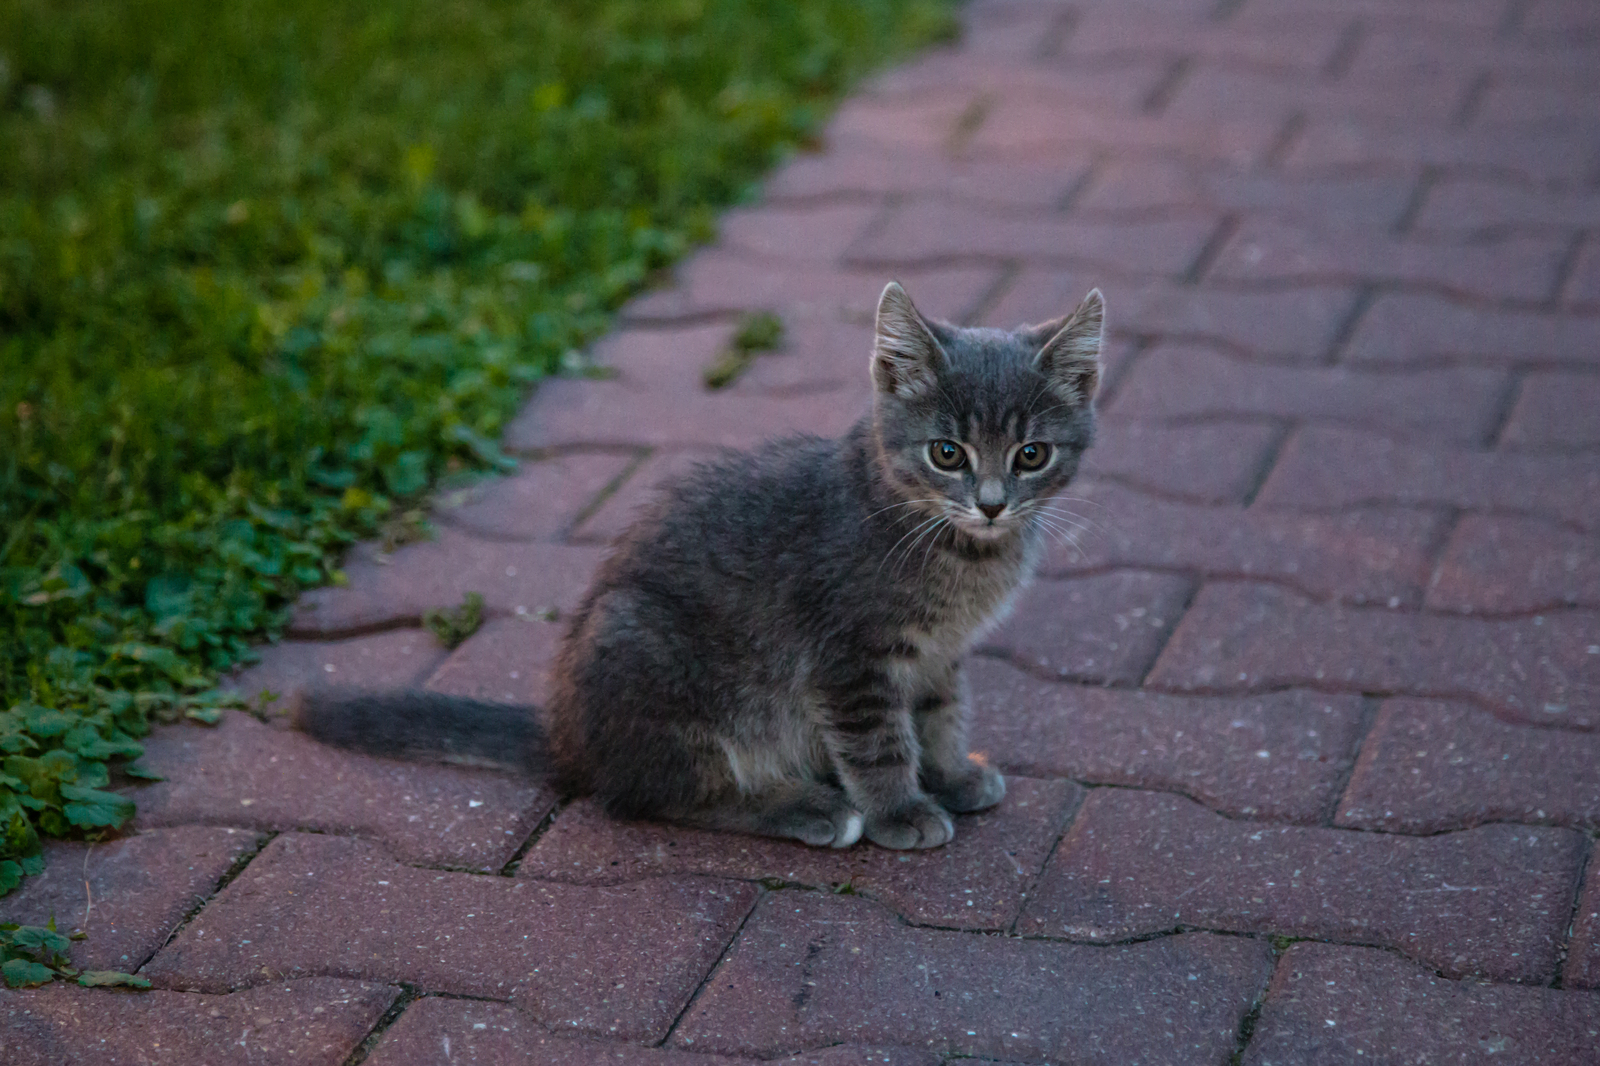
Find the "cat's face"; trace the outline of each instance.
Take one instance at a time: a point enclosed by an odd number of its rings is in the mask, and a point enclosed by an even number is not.
[[[1016,331],[959,327],[922,318],[898,284],[889,284],[880,300],[872,372],[876,388],[875,417],[887,478],[910,509],[920,512],[933,527],[942,519],[977,540],[992,541],[1014,535],[1032,523],[1054,524],[1048,501],[1070,481],[1093,434],[1093,399],[1099,379],[1104,303],[1097,289],[1069,317]]]

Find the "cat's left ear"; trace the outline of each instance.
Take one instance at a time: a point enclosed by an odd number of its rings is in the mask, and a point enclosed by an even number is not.
[[[938,370],[945,363],[945,354],[927,322],[898,283],[890,281],[882,292],[876,315],[874,348],[871,367],[873,381],[879,390],[909,400],[931,393],[937,388]]]
[[[1099,384],[1103,343],[1105,300],[1097,288],[1090,291],[1073,313],[1065,318],[1032,327],[1025,332],[1040,345],[1032,366],[1049,380],[1054,391],[1072,403],[1088,404],[1094,398]]]

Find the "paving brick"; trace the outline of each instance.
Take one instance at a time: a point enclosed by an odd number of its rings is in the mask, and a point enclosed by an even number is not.
[[[1270,970],[1270,955],[1262,943],[1195,933],[1128,947],[1092,947],[901,927],[890,913],[870,901],[813,893],[781,892],[764,898],[729,954],[673,1034],[671,1045],[716,1053],[771,1053],[838,1043],[885,1043],[988,1058],[1061,1059],[1084,1063],[1223,1062],[1231,1051],[1236,1027]]]
[[[1067,581],[1047,580],[1037,582],[1023,594],[1012,616],[984,641],[984,648],[1046,677],[1110,684],[1136,685],[1154,659],[1191,594],[1193,581],[1183,576],[1121,570],[1110,574]]]
[[[1415,1063],[1476,1063],[1504,1061],[1555,1066],[1579,1066],[1593,1062],[1593,1050],[1600,1037],[1600,997],[1585,993],[1442,979],[1393,955],[1370,949],[1303,943],[1292,946],[1278,965],[1252,1039],[1242,1060],[1245,1066],[1300,1066],[1307,1063],[1364,1063],[1387,1066]]]
[[[1494,82],[1528,86],[1542,84],[1551,95],[1594,87],[1600,83],[1600,71],[1594,66],[1592,43],[1571,38],[1552,48],[1551,43],[1519,42],[1477,32],[1442,32],[1416,33],[1393,27],[1378,27],[1364,38],[1346,77],[1356,79],[1408,71],[1418,79],[1446,76],[1463,69],[1487,71]]]
[[[160,986],[212,992],[266,979],[336,973],[383,981],[407,981],[422,990],[505,1000],[529,1010],[545,1027],[628,1040],[658,1041],[732,938],[760,890],[748,885],[691,879],[654,879],[618,888],[565,885],[412,868],[382,857],[369,843],[349,839],[291,834],[279,837],[144,969]]]
[[[1503,182],[1451,176],[1430,189],[1415,222],[1417,231],[1465,235],[1506,232],[1514,229],[1552,231],[1570,234],[1577,227],[1600,227],[1600,194],[1584,190],[1543,188]]]
[[[840,203],[821,205],[763,205],[739,208],[729,212],[719,221],[719,236],[721,244],[760,256],[825,263],[837,261],[880,212],[881,207],[868,203]]]
[[[753,1066],[758,1060],[571,1037],[551,1034],[525,1012],[507,1004],[429,996],[414,1002],[387,1031],[365,1062],[373,1066],[437,1066],[442,1052],[449,1057],[444,1061],[467,1064],[506,1064],[537,1063],[546,1066]],[[940,1057],[924,1051],[902,1048],[832,1047],[770,1061],[783,1066],[940,1066]]]
[[[1578,91],[1562,92],[1546,83],[1519,84],[1513,81],[1491,81],[1487,85],[1473,115],[1474,123],[1489,127],[1507,127],[1553,131],[1570,130],[1579,135],[1593,132],[1596,127],[1590,104],[1593,85],[1574,88]]]
[[[1349,362],[1404,364],[1462,360],[1498,365],[1510,364],[1560,366],[1592,370],[1600,366],[1600,317],[1464,306],[1433,296],[1410,294],[1381,295],[1360,321],[1345,350],[1344,359]]]
[[[1168,344],[1148,351],[1119,383],[1109,412],[1121,417],[1146,422],[1243,417],[1279,417],[1344,423],[1467,443],[1481,442],[1497,426],[1508,381],[1503,371],[1470,368],[1377,373],[1343,366],[1287,367],[1233,358],[1200,346]]]
[[[1223,282],[1334,282],[1400,285],[1435,289],[1472,298],[1537,301],[1549,299],[1570,240],[1558,235],[1521,235],[1470,243],[1414,237],[1397,238],[1370,226],[1312,226],[1265,218],[1249,218],[1227,244],[1207,273],[1208,280]]]
[[[1216,223],[1195,217],[1141,221],[1101,222],[1037,210],[1010,211],[920,197],[889,213],[883,222],[849,249],[851,263],[884,267],[916,266],[977,259],[1017,260],[1036,263],[1081,262],[1121,273],[1179,275],[1192,263]]]
[[[209,728],[186,724],[158,728],[146,742],[142,764],[164,775],[167,780],[126,791],[139,806],[134,825],[140,829],[187,824],[237,826],[260,830],[303,830],[372,837],[404,859],[492,871],[504,865],[554,804],[554,793],[535,782],[512,775],[451,766],[405,763],[367,757],[324,746],[299,733],[263,725],[247,715],[229,711],[218,726]]]
[[[1243,422],[1173,427],[1143,424],[1107,417],[1099,423],[1095,445],[1085,454],[1082,470],[1085,476],[1115,478],[1152,491],[1203,502],[1243,502],[1255,490],[1281,436],[1276,426]]]
[[[1574,913],[1574,924],[1563,974],[1563,987],[1575,989],[1600,989],[1600,869],[1591,853],[1590,865],[1585,887]]]
[[[1429,833],[1495,822],[1542,822],[1593,830],[1600,828],[1600,737],[1590,733],[1528,727],[1501,721],[1491,714],[1468,705],[1425,700],[1395,699],[1384,703],[1362,751],[1336,818],[1339,825],[1398,832]]]
[[[849,269],[758,260],[729,251],[713,249],[695,256],[678,271],[678,286],[642,297],[624,309],[624,316],[632,322],[662,324],[681,319],[764,309],[780,312],[788,323],[806,318],[840,318],[871,322],[882,287],[891,276],[878,269]],[[997,266],[964,265],[917,269],[906,267],[893,271],[924,312],[935,317],[961,321],[993,287],[1001,275]]]
[[[338,1066],[346,1060],[397,996],[398,989],[333,977],[277,983],[224,995],[198,995],[154,990],[135,995],[58,983],[28,991],[0,990],[0,1016],[7,1034],[7,1066],[108,1066],[112,1064],[205,1063],[220,1066]]]
[[[446,495],[437,508],[443,521],[484,537],[515,540],[559,540],[585,509],[599,499],[607,487],[623,475],[633,461],[632,455],[617,453],[575,453],[535,462],[525,461],[518,473],[509,477],[491,479],[458,494]]]
[[[1334,514],[1312,514],[1177,502],[1144,495],[1110,482],[1081,482],[1074,487],[1075,497],[1055,506],[1086,517],[1070,539],[1055,538],[1040,572],[1047,576],[1062,577],[1117,568],[1177,569],[1209,577],[1250,577],[1283,582],[1317,597],[1356,603],[1420,604],[1432,568],[1434,547],[1443,521],[1434,513],[1397,509],[1355,509]]]
[[[863,144],[881,146],[890,150],[932,152],[943,149],[981,95],[976,87],[957,85],[947,91],[904,96],[865,95],[848,99],[842,103],[825,129],[823,139],[825,144],[852,146]]]
[[[1501,446],[1563,449],[1600,448],[1600,375],[1541,372],[1527,375],[1523,380],[1515,403],[1500,436]]]
[[[969,6],[964,13],[960,55],[999,56],[1027,59],[1036,58],[1065,29],[1063,12],[1053,5],[1030,2],[998,2],[990,1]]]
[[[1586,457],[1491,452],[1383,439],[1361,431],[1310,426],[1292,436],[1258,496],[1260,505],[1285,508],[1334,509],[1385,502],[1426,506],[1440,505],[1472,510],[1543,514],[1588,530],[1600,527],[1600,467]]]
[[[635,388],[621,381],[559,381],[546,384],[508,428],[507,439],[524,448],[545,448],[595,444],[634,447],[751,447],[773,438],[801,433],[840,436],[869,408],[870,392],[865,383],[791,398],[741,395],[729,391],[685,393],[666,401],[651,389]]]
[[[1184,797],[1102,788],[1089,797],[1030,896],[1018,932],[1108,943],[1185,927],[1349,941],[1397,949],[1449,976],[1476,975],[1504,981],[1549,982],[1554,976],[1587,846],[1584,836],[1572,830],[1503,825],[1423,838],[1241,822],[1211,812]]]
[[[1167,14],[1154,7],[1134,10],[1118,7],[1091,8],[1076,23],[1062,53],[1067,60],[1141,56],[1156,52],[1170,58],[1197,57],[1237,67],[1319,69],[1336,48],[1341,26],[1331,23],[1309,25],[1303,20],[1260,16],[1245,24],[1219,23],[1206,13]]]
[[[846,196],[877,197],[888,193],[934,195],[1014,207],[1054,208],[1089,170],[1091,158],[1088,152],[1076,164],[1057,162],[999,162],[983,159],[956,159],[934,152],[894,151],[871,144],[844,144],[826,153],[797,155],[776,172],[763,187],[766,199],[777,203]]]
[[[870,355],[874,346],[872,323],[809,319],[796,323],[786,330],[783,346],[777,351],[760,354],[727,389],[734,394],[758,396],[798,397],[817,392],[859,391],[865,402],[870,393]]]
[[[1070,777],[1093,783],[1180,792],[1226,813],[1301,823],[1321,822],[1336,801],[1353,759],[1363,720],[1358,698],[1291,691],[1244,698],[1187,697],[1041,682],[1010,666],[992,659],[974,658],[968,665],[974,708],[972,746],[1009,773]]]
[[[286,712],[287,704],[281,699],[269,701],[263,697],[266,692],[280,697],[312,685],[330,684],[358,689],[403,686],[422,682],[449,654],[430,631],[407,628],[339,640],[321,641],[286,641],[258,648],[260,662],[225,679],[224,685],[249,700],[258,712],[276,718]]]
[[[1113,114],[1046,94],[1006,100],[992,109],[968,142],[968,149],[976,156],[1032,158],[1036,160],[1063,155],[1072,160],[1087,150],[1118,154],[1123,157],[1180,157],[1246,167],[1263,157],[1277,135],[1280,123],[1254,118],[1228,118],[1210,122],[1170,123],[1151,117]]]
[[[182,826],[150,831],[95,844],[50,841],[44,845],[45,869],[0,902],[0,921],[42,926],[53,918],[62,933],[85,932],[89,938],[73,943],[69,954],[78,969],[132,971],[159,948],[187,914],[209,896],[235,861],[261,843],[260,834],[228,828]]]
[[[1284,161],[1290,171],[1366,170],[1397,172],[1426,165],[1453,170],[1469,176],[1489,176],[1527,181],[1577,184],[1587,181],[1595,162],[1595,145],[1561,132],[1526,131],[1515,128],[1462,131],[1404,124],[1385,125],[1350,119],[1312,119],[1298,134]],[[1457,70],[1439,76],[1456,77]],[[1346,77],[1359,81],[1354,71]]]
[[[688,473],[697,464],[718,455],[714,449],[663,449],[652,453],[601,506],[574,530],[573,537],[586,542],[608,543],[628,529],[644,508],[657,498],[661,487]]]
[[[1388,0],[1276,0],[1270,5],[1246,4],[1229,19],[1248,25],[1259,13],[1274,19],[1297,19],[1312,23],[1329,20],[1346,27],[1358,16],[1364,26],[1391,32],[1401,30],[1429,32],[1448,31],[1457,39],[1490,42],[1506,18],[1505,5],[1498,0],[1415,0],[1399,6]]]
[[[1020,322],[1038,321],[1062,313],[1059,308],[1073,306],[1090,287],[1100,286],[1108,292],[1110,328],[1116,333],[1205,340],[1249,352],[1305,361],[1321,356],[1353,302],[1352,290],[1335,286],[1310,287],[1284,291],[1252,292],[1183,285],[1164,281],[1109,281],[1088,268],[1066,271],[1030,267],[1023,270],[998,303],[984,316],[988,323],[1008,328]]]
[[[1238,115],[1286,117],[1292,111],[1308,115],[1443,126],[1452,122],[1471,73],[1464,69],[1453,77],[1420,81],[1405,71],[1387,79],[1328,81],[1318,70],[1274,71],[1252,69],[1225,62],[1203,61],[1182,80],[1169,104],[1160,112],[1167,121],[1204,120]]]
[[[1188,210],[1218,214],[1230,210],[1272,216],[1299,217],[1331,223],[1348,222],[1380,226],[1399,219],[1415,189],[1415,179],[1409,175],[1379,174],[1296,174],[1247,172],[1228,167],[1208,167],[1181,160],[1143,159],[1113,160],[1096,169],[1093,181],[1073,203],[1073,210],[1089,214],[1119,217]]]
[[[542,706],[547,698],[549,672],[554,662],[565,627],[564,622],[531,613],[493,620],[455,650],[426,680],[426,689],[476,699],[513,704]]]
[[[948,98],[964,108],[944,146],[966,158],[982,158],[964,154],[962,142],[974,121],[1014,101],[1049,101],[1058,106],[1111,115],[1137,112],[1153,89],[1167,79],[1172,59],[1152,53],[1101,60],[1074,59],[1064,62],[1058,57],[1034,63],[1018,63],[1001,57],[973,54],[963,51],[934,53],[927,60],[888,72],[874,80],[867,98],[890,106],[897,102],[919,102],[925,105]],[[1057,6],[1055,15],[1066,14]]]
[[[427,610],[459,606],[468,592],[480,593],[490,613],[511,613],[521,606],[534,613],[552,607],[565,611],[575,606],[604,553],[593,547],[491,541],[444,528],[435,539],[406,545],[387,555],[372,554],[354,559],[345,566],[347,585],[313,590],[301,596],[288,630],[295,636],[324,636],[417,622]]]
[[[632,387],[651,389],[660,397],[704,393],[702,370],[718,359],[737,329],[731,322],[715,321],[638,326],[618,330],[595,344],[590,354],[593,363]],[[545,382],[540,388],[583,389],[587,381]]]
[[[1464,515],[1453,531],[1427,593],[1426,603],[1430,608],[1471,613],[1519,613],[1571,606],[1600,608],[1600,547],[1593,534],[1580,533],[1542,520],[1507,516]]]
[[[1202,588],[1149,675],[1150,685],[1178,691],[1235,692],[1298,686],[1337,691],[1372,692],[1471,699],[1515,720],[1591,729],[1600,728],[1600,654],[1588,654],[1600,630],[1600,613],[1571,611],[1506,621],[1320,604],[1276,586],[1216,582]]]
[[[1563,305],[1591,314],[1600,311],[1600,243],[1590,238],[1583,248],[1564,287]]]
[[[841,850],[812,848],[798,843],[684,829],[642,822],[626,823],[607,818],[596,804],[585,799],[563,810],[521,863],[517,876],[577,883],[618,883],[667,874],[691,874],[747,880],[765,879],[835,889],[850,885],[851,891],[877,899],[911,922],[955,928],[1008,929],[1018,913],[1025,893],[1042,866],[1083,790],[1070,783],[1011,777],[1005,800],[991,811],[958,817],[955,840],[941,848],[910,854],[864,846]]]

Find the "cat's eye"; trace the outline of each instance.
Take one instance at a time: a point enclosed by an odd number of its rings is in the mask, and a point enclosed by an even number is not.
[[[966,452],[958,443],[948,440],[931,441],[928,447],[929,459],[936,468],[947,471],[953,471],[962,468],[967,462]]]
[[[1013,462],[1014,468],[1019,472],[1030,472],[1040,470],[1048,463],[1051,456],[1051,447],[1048,443],[1036,442],[1025,443],[1016,453]]]

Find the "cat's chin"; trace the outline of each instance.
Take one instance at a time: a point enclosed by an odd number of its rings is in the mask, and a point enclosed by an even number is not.
[[[992,543],[1007,539],[1016,534],[1018,527],[1015,523],[997,524],[956,521],[951,523],[961,532],[975,541],[986,543]]]

